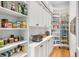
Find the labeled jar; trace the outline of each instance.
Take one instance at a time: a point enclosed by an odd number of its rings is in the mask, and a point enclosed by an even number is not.
[[[12,28],[13,24],[12,26],[12,22],[6,22],[5,24],[5,28]]]
[[[19,37],[18,36],[14,38],[14,42],[18,42],[19,41]]]
[[[27,28],[27,23],[25,21],[21,21],[20,27],[23,28]]]
[[[17,28],[20,28],[20,22],[17,22]]]
[[[11,35],[9,39],[8,38],[9,43],[13,43],[14,41],[14,35]]]
[[[1,37],[0,40],[0,48],[4,46],[4,41]]]

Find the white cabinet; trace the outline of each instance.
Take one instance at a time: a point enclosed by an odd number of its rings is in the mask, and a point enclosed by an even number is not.
[[[43,42],[40,46],[39,44],[39,57],[46,57],[47,55],[47,48],[46,50],[47,46],[47,42]]]
[[[30,46],[29,48],[30,52],[30,55],[28,56],[33,57],[46,57],[47,55],[47,42],[44,42],[34,47]]]
[[[32,57],[48,57],[49,56],[51,51],[52,51],[53,45],[52,39],[51,38],[43,42],[39,43],[33,43],[29,46],[30,54],[29,56]]]
[[[37,57],[43,57],[44,55],[44,45],[42,44],[39,45],[34,48],[34,56]]]
[[[30,2],[29,5],[29,25],[32,26],[36,26],[36,24],[40,24],[38,25],[42,27],[46,27],[50,26],[51,22],[50,23],[51,17],[51,15],[49,13],[45,11],[43,7],[41,6],[36,2]]]
[[[51,39],[47,41],[47,55],[49,56],[53,48],[53,39],[51,37]]]

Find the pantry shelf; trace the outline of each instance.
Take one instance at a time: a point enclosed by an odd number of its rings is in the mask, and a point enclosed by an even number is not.
[[[65,44],[55,44],[52,46],[56,47],[54,46],[60,46],[63,47],[61,46],[69,47],[69,45]]]
[[[26,18],[27,16],[17,12],[10,10],[6,8],[0,6],[0,13],[12,16],[16,17],[20,18],[18,17],[22,18]]]
[[[9,44],[5,45],[4,47],[0,48],[0,53],[4,52],[13,48],[17,46],[18,45],[23,44],[28,42],[26,41],[18,41],[20,42],[16,42]]]
[[[17,53],[11,56],[12,57],[23,57],[27,56],[27,55],[26,51],[25,53],[21,52],[23,53]]]
[[[0,30],[27,30],[27,28],[0,28]]]

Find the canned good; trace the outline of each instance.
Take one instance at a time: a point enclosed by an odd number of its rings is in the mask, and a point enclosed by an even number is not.
[[[20,28],[20,22],[17,22],[17,28]]]
[[[3,41],[1,37],[0,42],[0,48],[4,46],[4,39]]]
[[[14,38],[9,38],[8,41],[9,39],[9,43],[13,43],[14,42]]]
[[[20,27],[22,28],[26,28],[27,26],[26,22],[25,21],[21,21]]]

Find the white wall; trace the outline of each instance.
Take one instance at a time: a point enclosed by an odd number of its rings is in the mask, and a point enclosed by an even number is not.
[[[70,51],[70,55],[74,57],[75,55],[76,47],[76,42],[77,44],[76,40],[77,42],[76,36],[77,35],[75,35],[70,32],[69,33],[69,43]],[[76,18],[76,12],[77,4],[76,3],[78,2],[72,1],[70,3],[69,9],[70,7],[69,12],[69,27],[70,25],[71,20],[72,21],[75,16]],[[70,26],[69,29],[70,31]]]
[[[51,16],[48,12],[44,10],[42,6],[41,6],[36,2],[31,1],[29,4],[29,26],[34,26],[34,28],[32,27],[30,28],[30,32],[31,34],[35,34],[42,33],[48,29],[44,28],[39,28],[41,27],[46,27],[44,26],[49,27],[51,26]],[[39,24],[40,27],[38,28],[35,28],[36,24]]]

